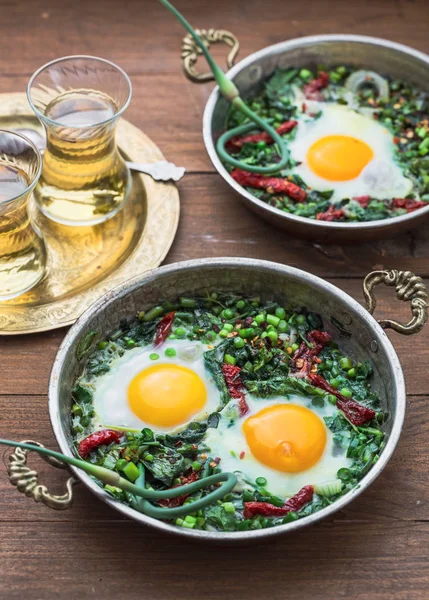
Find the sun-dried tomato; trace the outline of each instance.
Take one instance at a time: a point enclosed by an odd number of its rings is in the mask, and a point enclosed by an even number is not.
[[[270,135],[266,132],[261,132],[261,133],[243,136],[238,136],[231,138],[228,142],[226,146],[229,151],[235,151],[239,150],[244,144],[249,143],[256,143],[262,141],[268,144],[274,143],[274,141]],[[282,135],[289,132],[297,125],[297,121],[290,120],[281,124],[275,131],[280,135]]]
[[[371,199],[369,195],[363,195],[365,196],[354,197],[353,199],[360,204],[361,207],[366,208],[367,208],[368,204],[370,200]]]
[[[305,377],[309,374],[314,361],[317,356],[321,351],[332,339],[331,335],[327,332],[316,330],[312,330],[307,335],[307,340],[313,345],[310,347],[304,342],[302,342],[299,348],[295,352],[290,361],[290,367],[295,377],[301,378]]]
[[[392,208],[403,208],[407,210],[407,212],[411,212],[420,208],[429,206],[429,203],[422,201],[418,201],[411,199],[406,199],[394,198],[392,201]]]
[[[315,78],[303,87],[303,91],[306,98],[310,100],[319,101],[323,100],[323,94],[320,92],[327,87],[329,83],[329,75],[323,71],[319,73],[318,78]]]
[[[315,373],[310,373],[309,378],[316,387],[323,389],[337,398],[337,406],[345,415],[352,424],[357,426],[361,425],[374,418],[376,414],[374,410],[365,406],[350,398],[344,396],[333,387],[321,376]]]
[[[174,498],[165,499],[159,501],[158,504],[164,507],[171,508],[182,506],[186,499],[188,498],[189,494],[185,494]],[[187,476],[180,477],[180,484],[174,485],[171,489],[197,481],[199,478],[197,472],[193,471]]]
[[[264,189],[273,194],[285,194],[290,198],[298,202],[304,202],[307,196],[305,191],[297,185],[285,179],[277,177],[267,177],[243,171],[239,169],[236,169],[231,172],[231,175],[236,182],[243,186],[247,186],[259,189]]]
[[[314,494],[314,488],[310,484],[302,488],[299,492],[286,501],[282,507],[278,507],[266,502],[244,502],[244,518],[251,518],[258,515],[262,515],[268,517],[279,517],[284,516],[291,512],[295,512],[301,509],[305,505],[309,503],[312,499]]]
[[[342,219],[345,215],[345,211],[342,209],[336,209],[332,204],[328,209],[327,211],[319,213],[316,214],[316,220],[328,221],[330,222],[336,220]]]
[[[80,442],[78,446],[78,453],[82,458],[86,458],[92,450],[102,445],[108,445],[113,442],[119,443],[121,436],[118,432],[111,430],[106,429],[104,430],[97,431],[87,437]]]
[[[158,324],[156,330],[154,339],[154,343],[155,347],[159,346],[164,342],[168,335],[171,329],[175,316],[175,312],[170,312],[164,316],[162,320]]]
[[[232,398],[237,399],[240,413],[240,416],[244,416],[249,410],[244,393],[242,390],[243,384],[239,375],[241,370],[239,366],[227,364],[222,364],[222,371],[229,394]]]

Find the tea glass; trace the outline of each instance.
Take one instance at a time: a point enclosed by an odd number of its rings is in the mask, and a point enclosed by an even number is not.
[[[128,197],[131,187],[131,174],[116,145],[115,134],[118,120],[130,103],[132,92],[130,79],[122,69],[107,60],[90,56],[70,56],[52,61],[36,71],[28,83],[27,94],[30,105],[45,128],[47,143],[43,159],[42,174],[34,193],[36,202],[43,214],[57,222],[67,225],[93,225],[106,221],[118,212]]]
[[[46,255],[44,243],[39,231],[35,229],[30,220],[28,212],[28,203],[32,192],[40,176],[42,165],[41,155],[32,142],[22,135],[5,130],[0,130],[0,301],[5,301],[16,297],[31,289],[40,281],[44,274],[46,262]]]

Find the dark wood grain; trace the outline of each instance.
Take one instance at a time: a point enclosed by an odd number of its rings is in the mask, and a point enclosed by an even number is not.
[[[389,465],[369,490],[331,520],[264,546],[234,549],[196,546],[178,539],[163,537],[126,519],[98,501],[82,485],[76,488],[73,510],[52,512],[17,493],[10,485],[0,461],[0,600],[150,599],[157,600],[197,598],[323,600],[350,598],[361,600],[426,600],[429,596],[428,550],[429,536],[428,446],[429,432],[428,333],[408,338],[389,333],[403,366],[409,395],[403,436]],[[0,92],[23,91],[33,70],[53,58],[76,53],[99,55],[117,62],[131,74],[135,95],[126,117],[142,129],[160,146],[167,158],[188,168],[188,175],[180,184],[182,212],[178,235],[165,262],[208,256],[245,256],[268,259],[302,268],[327,279],[362,303],[361,283],[366,273],[380,267],[408,269],[429,278],[429,231],[427,227],[392,240],[356,246],[327,246],[294,239],[268,226],[246,210],[214,170],[206,155],[201,135],[201,117],[212,85],[192,86],[181,73],[180,49],[183,32],[155,0],[99,0],[85,1],[29,0],[0,0]],[[298,36],[320,33],[350,32],[389,38],[429,52],[426,0],[411,0],[346,2],[338,0],[264,0],[218,0],[214,2],[179,0],[175,2],[197,27],[229,28],[241,39],[240,58],[264,46]],[[0,437],[31,438],[56,447],[47,412],[47,383],[52,362],[65,329],[32,336],[0,338]],[[391,290],[379,288],[377,316],[409,320],[409,306],[398,303]],[[34,456],[31,463],[40,471],[41,480],[58,493],[62,490],[67,474],[54,470]],[[223,61],[223,49],[216,49],[216,56]]]

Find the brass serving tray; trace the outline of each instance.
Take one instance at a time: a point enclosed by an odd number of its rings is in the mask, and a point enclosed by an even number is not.
[[[86,308],[102,295],[121,283],[159,265],[166,255],[174,239],[178,224],[180,208],[178,191],[175,185],[155,181],[149,176],[133,172],[132,191],[122,210],[107,222],[89,227],[72,227],[60,225],[44,217],[33,202],[30,203],[30,214],[43,233],[47,249],[47,271],[39,285],[20,297],[0,304],[0,335],[12,335],[45,331],[72,324]],[[135,162],[153,162],[164,159],[160,149],[143,132],[122,118],[117,126],[117,142],[122,153],[126,159]],[[42,127],[29,107],[25,93],[0,94],[0,129],[32,128],[42,133]]]

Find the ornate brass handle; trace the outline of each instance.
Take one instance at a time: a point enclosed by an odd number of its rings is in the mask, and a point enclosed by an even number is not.
[[[195,68],[198,58],[203,53],[189,33],[183,40],[182,47],[182,63],[184,72],[188,79],[197,83],[202,83],[214,80],[214,76],[211,72],[199,73]],[[201,30],[197,29],[196,32],[202,39],[205,45],[209,48],[211,44],[221,42],[226,44],[231,48],[227,56],[226,60],[228,68],[231,68],[234,64],[235,59],[239,51],[239,40],[230,32],[225,30],[205,29]]]
[[[385,329],[390,328],[404,335],[410,335],[419,332],[428,320],[428,296],[425,284],[420,277],[409,271],[385,270],[381,271],[374,271],[367,275],[363,283],[363,291],[367,309],[372,315],[376,307],[376,299],[372,289],[381,282],[388,286],[395,286],[397,298],[402,301],[410,301],[411,305],[412,319],[405,325],[393,320],[379,320],[378,323]]]
[[[28,497],[32,497],[37,502],[41,502],[52,509],[63,510],[71,507],[73,499],[72,486],[79,481],[71,476],[66,483],[66,493],[62,495],[57,495],[51,494],[45,486],[38,483],[38,472],[27,467],[27,458],[28,450],[16,448],[13,453],[9,455],[8,475],[11,484],[17,487],[18,491],[24,494]],[[47,463],[57,468],[68,468],[62,463],[53,457],[41,456]],[[44,446],[37,442],[29,440],[25,440],[22,442],[42,447]]]

